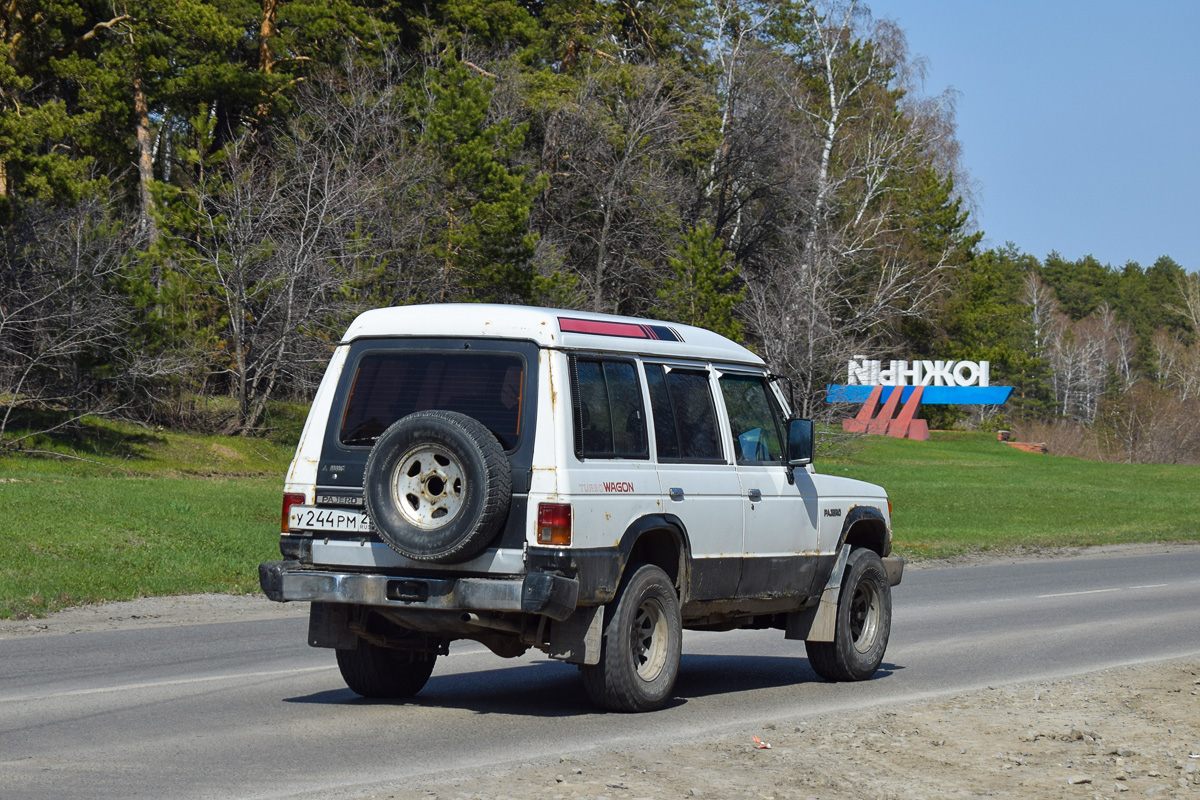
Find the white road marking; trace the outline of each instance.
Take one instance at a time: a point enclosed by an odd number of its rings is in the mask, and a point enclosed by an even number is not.
[[[1161,584],[1141,585],[1120,588],[1112,588],[1070,592],[1052,594],[1038,595],[1038,599],[1052,598],[1092,594],[1118,592],[1124,591],[1165,587],[1171,585],[1166,583]]]
[[[335,669],[336,665],[314,667],[218,675],[194,678],[156,681],[86,689],[71,690],[41,694],[7,697],[0,697],[0,702],[17,702],[89,695],[110,692],[130,691],[143,689],[249,678],[271,677],[285,675],[293,675],[317,671]]]
[[[1052,598],[1092,594],[1118,592],[1123,590],[1119,588],[1103,589],[1082,591],[1059,593],[1053,594],[1037,595],[1038,599]]]

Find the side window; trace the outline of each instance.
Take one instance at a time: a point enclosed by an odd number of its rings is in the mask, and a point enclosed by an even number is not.
[[[649,458],[648,448],[641,393],[634,364],[630,362],[577,358],[571,358],[575,451],[577,457],[610,458]]]
[[[695,461],[722,461],[723,457],[719,441],[716,414],[709,388],[707,371],[677,369],[668,370],[662,365],[646,364],[646,370],[656,435],[658,458],[662,460]]]
[[[780,463],[783,455],[780,432],[780,416],[763,380],[759,376],[728,374],[719,379],[732,430],[735,459],[741,464]]]

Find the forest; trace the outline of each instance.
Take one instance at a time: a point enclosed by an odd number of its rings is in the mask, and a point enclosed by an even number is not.
[[[431,302],[490,302],[546,305],[653,317],[709,327],[748,345],[793,380],[801,413],[835,420],[843,412],[824,403],[824,386],[842,382],[850,356],[990,359],[992,382],[1017,387],[1005,407],[927,411],[932,425],[1006,426],[1054,441],[1053,451],[1111,460],[1200,463],[1200,421],[1188,409],[1200,391],[1200,277],[1165,255],[1148,266],[1025,254],[1014,244],[983,250],[956,136],[954,94],[928,95],[902,31],[855,0],[131,0],[4,0],[0,5],[0,450],[33,450],[42,435],[96,414],[152,426],[251,435],[270,427],[273,404],[308,400],[334,343],[353,315],[372,307]]]

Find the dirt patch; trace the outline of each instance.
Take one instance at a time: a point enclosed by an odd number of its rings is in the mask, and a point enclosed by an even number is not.
[[[1160,543],[1128,543],[1087,547],[1070,547],[1046,548],[1020,547],[971,552],[945,558],[915,558],[907,560],[906,569],[927,569],[957,566],[995,565],[1022,563],[1052,559],[1080,559],[1117,558],[1138,555],[1148,555],[1194,551],[1200,546],[1200,542],[1164,542]]]
[[[244,460],[245,456],[238,451],[226,446],[213,443],[210,448],[212,453],[222,458],[229,460]]]
[[[76,607],[59,612],[42,619],[0,620],[0,638],[33,635],[52,635],[123,630],[138,628],[232,622],[291,617],[308,617],[308,603],[275,603],[260,595],[199,594],[168,597],[157,597]]]
[[[682,745],[594,752],[504,769],[476,771],[371,795],[371,800],[476,800],[690,798],[729,800],[735,798],[850,800],[913,800],[938,797],[989,797],[1044,800],[1129,797],[1200,798],[1200,658],[1114,669],[1056,681],[1018,684],[915,703],[748,727],[740,733]],[[761,750],[753,736],[772,747]]]

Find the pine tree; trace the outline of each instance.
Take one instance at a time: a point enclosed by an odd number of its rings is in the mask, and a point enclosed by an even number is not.
[[[457,286],[466,289],[466,299],[493,301],[528,302],[533,296],[536,278],[530,262],[538,236],[529,230],[529,217],[534,198],[545,186],[544,180],[531,179],[526,168],[515,163],[529,127],[507,119],[488,123],[492,86],[489,77],[474,73],[450,52],[446,52],[443,68],[432,73],[430,84],[432,102],[425,117],[425,143],[435,149],[443,161],[446,186],[445,231],[435,250],[443,266],[442,299],[452,299]]]
[[[685,233],[678,257],[672,257],[668,261],[673,277],[666,287],[658,290],[658,296],[663,302],[661,313],[666,319],[706,328],[739,342],[742,336],[742,325],[734,316],[735,307],[744,299],[745,290],[731,291],[737,279],[737,271],[731,266],[732,254],[725,250],[721,241],[715,237],[712,226],[704,221]]]

